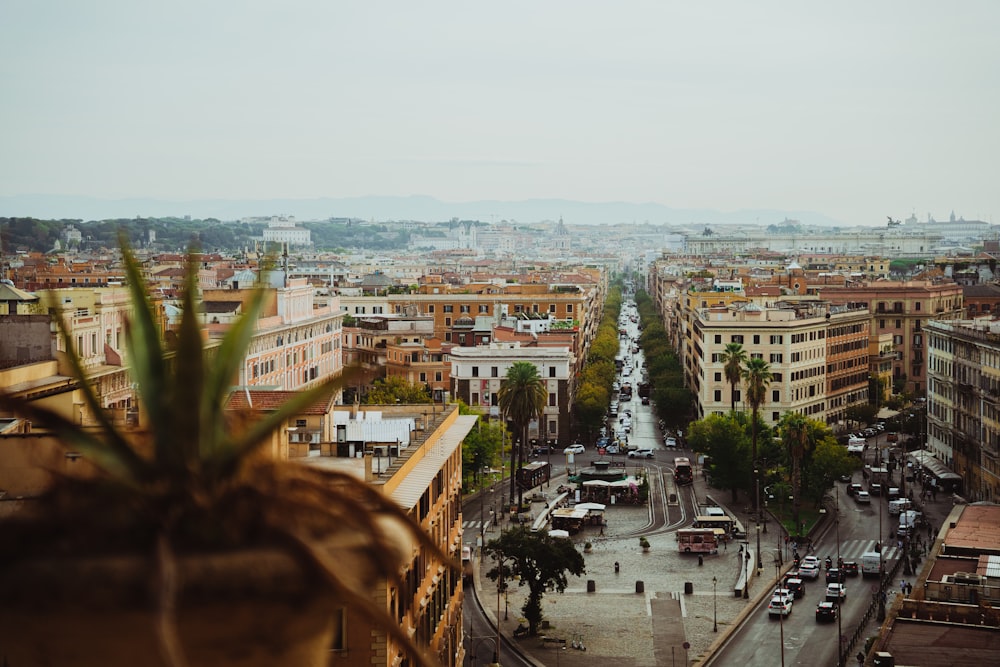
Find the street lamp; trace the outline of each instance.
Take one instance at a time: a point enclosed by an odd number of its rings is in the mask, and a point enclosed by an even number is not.
[[[747,600],[749,596],[748,592],[749,588],[749,571],[750,553],[749,548],[750,544],[747,540],[744,544],[745,545],[744,556],[744,570],[745,578],[744,583],[743,598]]]
[[[835,510],[836,514],[835,519],[837,546],[837,559],[839,578],[844,576],[844,572],[841,568],[841,557],[840,553],[841,543],[839,531],[839,487],[835,487]],[[838,642],[838,652],[837,667],[844,667],[842,620],[842,608],[839,597],[837,604]]]
[[[783,606],[782,611],[779,615],[780,639],[781,667],[784,667],[784,649],[783,626],[783,620],[785,615],[784,608],[784,603]],[[774,558],[774,562],[776,570],[776,578],[780,580],[780,570],[781,566],[778,558]]]
[[[718,632],[717,619],[717,577],[713,575],[712,583],[713,581],[713,632]]]
[[[758,570],[761,565],[761,558],[760,537],[762,513],[762,507],[760,501],[759,467],[756,464],[753,471],[755,479],[755,486],[757,513],[756,530],[757,536],[756,555]]]

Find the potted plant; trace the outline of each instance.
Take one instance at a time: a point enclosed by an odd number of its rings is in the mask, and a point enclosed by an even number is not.
[[[589,540],[584,543],[584,552],[587,553],[591,553],[592,549],[592,544]]]
[[[36,402],[0,391],[0,407],[50,431],[68,451],[84,456],[97,472],[88,476],[57,475],[46,493],[0,523],[0,656],[11,665],[54,664],[109,667],[136,664],[196,667],[262,667],[266,665],[327,665],[338,613],[361,614],[391,636],[416,664],[432,662],[370,591],[396,577],[419,543],[447,563],[446,557],[407,514],[377,490],[350,475],[279,460],[260,451],[286,421],[344,384],[336,378],[301,393],[274,411],[254,418],[222,410],[264,304],[264,293],[256,293],[208,361],[198,322],[195,257],[189,254],[182,296],[182,316],[171,358],[157,329],[157,315],[132,252],[123,242],[125,270],[133,307],[126,326],[130,368],[143,412],[139,428],[117,426],[103,410],[77,356],[67,355],[96,428],[85,426]],[[75,349],[61,327],[65,350]]]
[[[639,544],[643,552],[648,552],[650,548],[650,544],[648,540],[644,536],[639,538]]]

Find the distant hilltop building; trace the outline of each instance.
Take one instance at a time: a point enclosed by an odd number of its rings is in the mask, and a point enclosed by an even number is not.
[[[269,218],[244,218],[242,223],[267,221],[267,226],[263,231],[262,239],[266,243],[286,243],[291,246],[312,246],[311,232],[307,229],[297,227],[295,218],[291,216],[273,216]]]

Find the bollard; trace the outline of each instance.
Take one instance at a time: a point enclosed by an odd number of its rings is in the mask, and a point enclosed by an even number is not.
[[[703,557],[704,556],[700,555],[698,557],[698,564],[699,566],[703,566]]]
[[[617,560],[614,564],[614,571],[617,575],[620,571],[620,564]]]
[[[587,580],[587,592],[590,593],[594,593],[596,590],[596,584],[595,580]]]
[[[684,587],[684,593],[685,595],[689,595],[693,594],[693,583],[691,582],[685,582]]]
[[[644,582],[640,580],[637,580],[635,585],[636,593],[640,594],[644,592]]]

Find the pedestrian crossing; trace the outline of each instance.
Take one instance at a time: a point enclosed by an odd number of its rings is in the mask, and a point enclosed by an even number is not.
[[[840,543],[840,558],[846,561],[860,561],[862,554],[871,551],[875,551],[876,540],[846,540]],[[896,558],[899,554],[899,550],[896,545],[890,546],[886,545],[883,549],[883,558],[887,560]],[[830,555],[835,557],[835,553]]]

